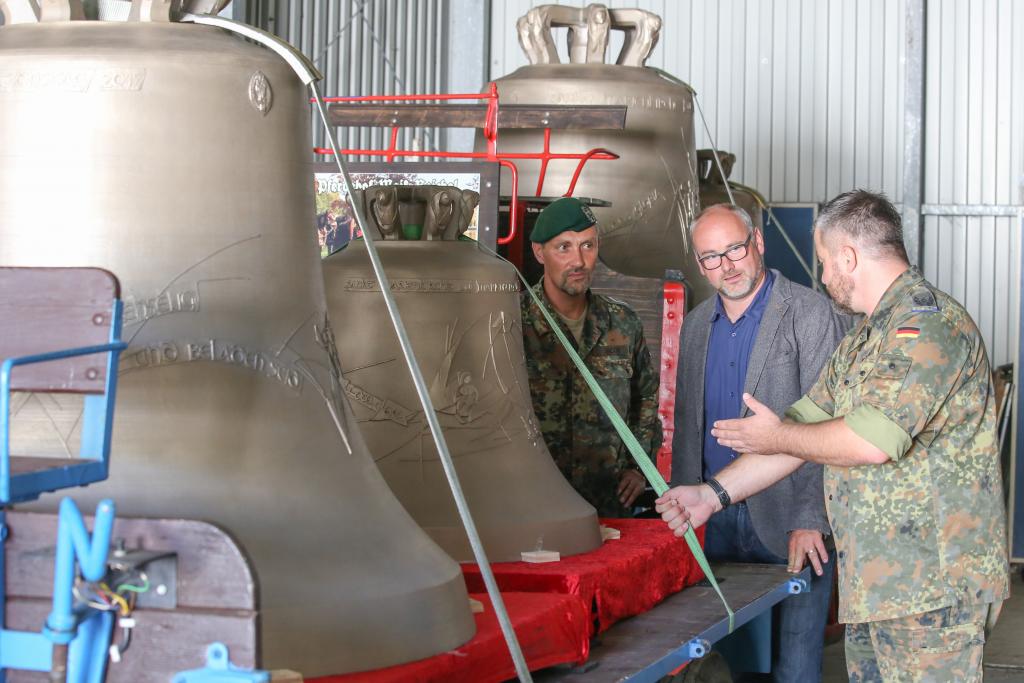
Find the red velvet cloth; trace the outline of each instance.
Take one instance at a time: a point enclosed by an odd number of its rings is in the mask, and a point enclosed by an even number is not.
[[[485,605],[484,613],[474,614],[478,633],[460,648],[410,663],[366,672],[306,679],[308,683],[481,683],[505,681],[516,677],[514,666],[495,613],[486,593],[470,595]],[[588,612],[578,600],[570,596],[544,593],[517,593],[503,592],[502,597],[530,669],[534,670],[562,663],[583,664],[589,655]]]
[[[619,620],[647,611],[672,594],[703,579],[703,573],[683,539],[676,538],[661,519],[603,519],[601,524],[621,531],[621,538],[607,541],[599,548],[591,552],[563,558],[557,562],[538,564],[519,562],[496,563],[492,566],[500,591],[555,593],[569,594],[577,597],[588,610],[593,609],[592,633],[602,632]],[[481,592],[486,589],[476,563],[463,563],[462,567],[469,592]],[[703,526],[696,532],[703,545]]]

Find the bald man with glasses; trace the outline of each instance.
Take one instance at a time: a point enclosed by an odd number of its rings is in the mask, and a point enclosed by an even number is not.
[[[722,203],[705,209],[690,225],[691,243],[702,274],[718,293],[700,304],[685,317],[681,336],[673,449],[672,483],[676,485],[705,482],[714,487],[716,474],[738,457],[736,451],[720,445],[710,432],[715,421],[746,416],[742,395],[748,392],[780,413],[811,387],[852,321],[835,310],[827,297],[786,279],[780,272],[765,268],[763,238],[743,209]],[[831,593],[833,570],[829,527],[824,507],[821,465],[807,464],[766,491],[714,515],[708,522],[705,549],[711,560],[722,561],[785,564],[795,573],[809,563],[813,569],[810,592],[787,599],[777,607],[773,645],[773,680],[804,683],[820,680],[824,630]]]

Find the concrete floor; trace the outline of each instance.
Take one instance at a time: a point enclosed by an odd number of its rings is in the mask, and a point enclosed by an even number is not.
[[[1012,595],[1005,605],[999,620],[986,645],[985,654],[985,683],[1024,683],[1024,586],[1020,567],[1015,567],[1012,588]],[[839,642],[826,647],[824,655],[823,670],[823,683],[838,683],[847,681],[843,643]]]

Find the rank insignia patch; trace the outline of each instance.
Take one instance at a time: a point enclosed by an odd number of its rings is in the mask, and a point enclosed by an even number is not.
[[[898,327],[896,334],[896,338],[915,339],[920,336],[920,329],[916,327]]]
[[[926,289],[919,289],[913,293],[912,299],[914,306],[912,312],[938,312],[937,302],[932,292]]]

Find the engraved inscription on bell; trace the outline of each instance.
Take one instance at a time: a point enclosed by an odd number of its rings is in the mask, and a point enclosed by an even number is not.
[[[22,69],[0,71],[0,93],[15,92],[72,92],[83,93],[92,90],[125,91],[137,91],[142,89],[146,78],[146,70],[137,68],[92,69],[74,68],[49,69],[34,67],[29,67]]]
[[[443,429],[476,524],[491,560],[518,560],[522,551],[535,549],[539,538],[543,547],[569,555],[594,549],[601,541],[595,511],[566,482],[545,447],[533,412],[524,360],[517,278],[511,266],[482,251],[475,241],[459,240],[476,204],[475,194],[443,187],[415,188],[398,186],[383,193],[372,187],[357,195],[372,223],[366,228],[383,237],[377,247]],[[370,267],[364,243],[358,240],[323,261],[330,313],[342,364],[343,386],[374,459],[391,488],[412,515],[444,549],[461,562],[473,559],[417,395]],[[426,228],[421,232],[408,227],[421,217]]]

